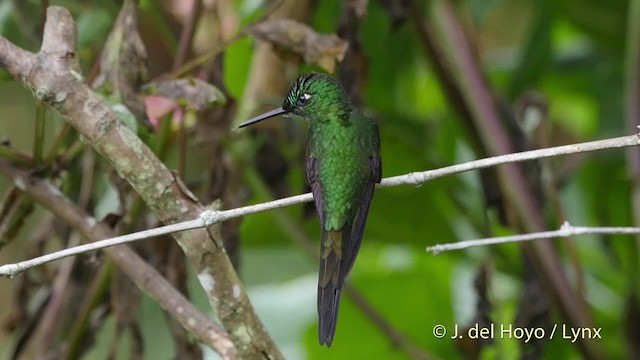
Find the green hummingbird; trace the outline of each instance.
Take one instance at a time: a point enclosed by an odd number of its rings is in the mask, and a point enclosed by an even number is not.
[[[309,122],[306,163],[306,179],[312,190],[315,206],[321,225],[321,252],[317,305],[319,323],[318,332],[320,345],[331,346],[335,333],[338,310],[342,286],[355,261],[361,243],[369,208],[376,184],[381,181],[382,169],[379,132],[376,123],[354,106],[340,84],[330,76],[317,73],[308,73],[300,76],[291,86],[282,107],[266,113],[242,123],[239,127],[245,127],[278,115],[301,117]]]

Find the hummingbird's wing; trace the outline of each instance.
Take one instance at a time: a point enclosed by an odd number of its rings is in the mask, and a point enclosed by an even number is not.
[[[382,165],[380,156],[377,156],[370,158],[370,180],[365,186],[361,200],[360,206],[351,230],[350,240],[347,244],[347,249],[343,250],[343,260],[346,266],[343,266],[341,270],[344,272],[342,276],[344,279],[349,273],[353,266],[361,244],[370,205],[375,189],[375,184],[381,182],[382,170]]]
[[[351,231],[351,237],[348,243],[348,248],[343,252],[344,261],[347,266],[342,268],[344,278],[348,275],[352,268],[359,250],[361,244],[370,205],[375,188],[375,184],[381,182],[382,176],[382,166],[380,141],[378,127],[374,123],[372,128],[374,143],[372,147],[374,151],[369,160],[370,177],[364,188],[359,209],[354,221]]]
[[[316,160],[314,156],[307,155],[306,166],[306,172],[307,182],[311,188],[313,196],[315,207],[320,221],[320,225],[324,223],[324,213],[322,203],[322,198],[321,187],[316,177],[317,172],[316,169]]]

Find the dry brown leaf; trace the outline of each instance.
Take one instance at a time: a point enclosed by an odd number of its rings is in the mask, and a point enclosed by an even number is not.
[[[333,73],[335,69],[336,63],[342,61],[348,48],[348,43],[337,36],[333,34],[324,34],[318,33],[308,26],[299,22],[289,19],[275,19],[261,22],[247,29],[248,33],[261,40],[270,42],[276,46],[293,52],[303,57],[305,63],[315,64],[322,68],[328,72]]]
[[[190,109],[197,110],[201,110],[215,104],[224,104],[226,99],[223,93],[216,87],[202,80],[194,79],[183,79],[169,80],[150,85],[144,89],[146,93],[157,95],[174,100],[186,106]]]

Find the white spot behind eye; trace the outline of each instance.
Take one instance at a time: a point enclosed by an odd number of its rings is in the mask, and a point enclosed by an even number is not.
[[[307,93],[303,93],[303,94],[299,96],[297,101],[296,105],[302,107],[300,106],[305,106],[308,102],[308,101],[311,97],[312,96]]]

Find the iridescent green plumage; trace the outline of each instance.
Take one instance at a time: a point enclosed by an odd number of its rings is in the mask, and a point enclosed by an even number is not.
[[[381,178],[380,140],[376,123],[353,106],[341,86],[332,78],[326,75],[311,73],[300,76],[291,87],[282,108],[269,112],[239,125],[244,127],[279,114],[292,114],[303,118],[310,123],[307,151],[306,173],[308,182],[311,187],[322,230],[321,241],[321,253],[318,292],[319,340],[321,344],[331,345],[335,332],[341,290],[345,280],[354,263],[361,243],[369,207],[375,187]]]

